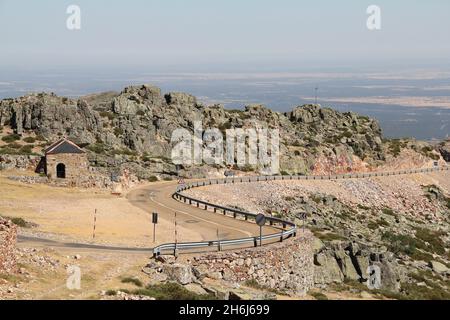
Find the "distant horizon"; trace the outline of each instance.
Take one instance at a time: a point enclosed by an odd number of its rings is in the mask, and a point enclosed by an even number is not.
[[[179,0],[132,0],[125,2],[79,0],[75,3],[67,0],[59,1],[43,0],[36,2],[21,0],[0,0],[0,35],[2,39],[0,54],[0,66],[1,70],[99,68],[153,68],[163,72],[193,70],[223,71],[229,69],[233,71],[281,70],[294,70],[314,68],[356,68],[361,70],[373,68],[380,70],[400,66],[413,68],[423,66],[450,67],[450,44],[448,40],[450,3],[443,0],[425,1],[413,0],[400,0],[396,1],[378,0],[375,4],[381,8],[381,30],[369,30],[366,25],[368,17],[367,8],[374,3],[357,0],[349,0],[344,3],[328,0],[309,2],[294,0],[252,0],[242,1],[232,0],[222,1],[192,0],[188,2]],[[68,30],[66,22],[70,16],[66,11],[74,3],[80,8],[80,30]]]
[[[224,104],[228,108],[240,108],[253,103],[263,104],[274,110],[283,111],[314,100],[315,88],[319,86],[317,102],[342,110],[350,110],[376,117],[393,136],[412,135],[428,139],[449,135],[450,125],[450,44],[448,40],[450,28],[450,2],[446,0],[422,1],[418,0],[376,1],[349,0],[344,2],[329,0],[308,1],[288,0],[216,0],[146,0],[114,1],[102,0],[52,1],[0,0],[0,99],[19,97],[31,92],[54,92],[60,96],[75,97],[107,91],[119,91],[130,85],[150,84],[160,87],[164,92],[179,91],[194,95],[201,101]],[[380,9],[379,26],[373,29],[368,26],[371,14],[367,11],[374,4]]]
[[[228,109],[241,109],[250,104],[261,104],[273,110],[281,112],[291,111],[294,107],[314,102],[315,87],[318,87],[318,103],[325,107],[329,107],[342,112],[351,111],[378,119],[386,136],[391,138],[414,137],[420,140],[440,140],[448,137],[450,132],[450,71],[431,71],[424,70],[414,72],[368,73],[286,73],[147,73],[141,74],[129,72],[118,77],[106,73],[102,75],[95,72],[92,77],[83,73],[72,73],[69,77],[66,73],[38,74],[30,78],[16,75],[17,80],[6,82],[0,76],[0,98],[12,98],[19,97],[31,92],[53,92],[60,96],[75,98],[91,94],[114,91],[120,93],[126,86],[149,84],[161,88],[162,93],[175,92],[183,92],[196,96],[199,101],[207,105],[222,104]]]

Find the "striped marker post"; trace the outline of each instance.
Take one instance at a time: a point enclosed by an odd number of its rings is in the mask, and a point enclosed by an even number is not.
[[[94,217],[93,232],[93,240],[95,240],[95,239],[96,233],[95,235],[96,229],[96,221],[97,209],[95,209],[94,212]]]
[[[175,244],[174,255],[176,258],[177,254],[177,212],[175,212],[175,222],[174,220],[175,229],[174,234],[175,232]]]

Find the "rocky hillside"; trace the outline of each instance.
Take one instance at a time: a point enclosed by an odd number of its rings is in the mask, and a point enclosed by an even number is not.
[[[378,121],[353,113],[340,113],[331,109],[313,105],[298,106],[292,111],[284,114],[273,111],[261,105],[249,105],[243,110],[227,110],[221,105],[206,106],[198,102],[195,97],[182,93],[169,93],[163,96],[159,88],[145,85],[127,87],[120,93],[111,92],[91,95],[76,100],[45,93],[29,95],[14,99],[5,99],[0,102],[0,132],[2,136],[0,154],[19,155],[39,154],[45,146],[63,136],[69,138],[87,149],[92,166],[107,172],[128,169],[142,179],[167,178],[175,174],[175,167],[170,160],[172,150],[170,142],[173,129],[184,128],[192,131],[194,120],[201,120],[204,128],[211,127],[224,131],[230,128],[280,128],[281,148],[281,173],[319,173],[342,172],[353,170],[366,170],[384,163],[389,156],[411,146],[399,141],[384,142]],[[202,166],[194,168],[187,168],[181,173],[189,177],[198,177],[222,172],[227,168]],[[415,149],[426,156],[424,162],[432,157],[440,158],[430,150],[425,150],[423,145]],[[247,167],[234,169],[249,171],[260,169]]]
[[[381,268],[382,276],[381,291],[369,291],[386,297],[400,299],[450,299],[450,172],[438,172],[430,174],[425,174],[330,181],[284,181],[260,182],[255,193],[255,183],[232,184],[193,189],[187,192],[189,196],[228,207],[237,207],[250,212],[260,212],[294,221],[300,226],[305,222],[299,219],[299,213],[304,212],[308,214],[306,228],[312,231],[316,237],[314,257],[315,270],[314,283],[322,292],[345,291],[367,291],[366,282],[368,278],[366,270],[369,265],[377,265]]]

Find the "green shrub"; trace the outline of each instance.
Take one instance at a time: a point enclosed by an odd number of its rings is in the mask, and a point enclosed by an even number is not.
[[[401,283],[402,289],[402,293],[406,299],[413,300],[450,300],[450,291],[430,281],[427,281],[426,284],[432,287],[424,286],[420,286],[414,283]]]
[[[25,145],[20,148],[20,152],[23,154],[32,154],[32,150],[34,146],[32,145]]]
[[[397,216],[395,212],[392,209],[388,208],[383,208],[382,211],[383,214],[392,216],[396,217]]]
[[[391,232],[386,232],[382,234],[382,239],[388,243],[388,248],[391,252],[396,253],[402,253],[411,256],[416,252],[417,248],[423,246],[420,241],[410,236],[406,235],[399,234],[395,234]]]
[[[328,242],[336,240],[347,240],[345,237],[335,233],[330,232],[324,233],[323,233],[319,231],[313,231],[315,237],[316,237],[323,241],[328,241]]]
[[[122,129],[118,127],[117,126],[114,130],[114,134],[118,137],[122,135],[123,135],[124,132],[123,129]]]
[[[181,285],[177,283],[162,283],[164,284],[150,285],[143,289],[138,289],[132,292],[132,294],[152,297],[158,300],[214,300],[215,298],[212,294],[208,294],[202,295],[194,293],[188,290]]]
[[[321,204],[323,202],[323,198],[321,196],[317,195],[311,195],[310,197],[312,201],[313,201],[317,204]]]
[[[15,142],[11,143],[9,143],[7,147],[11,149],[20,149],[22,146],[19,144]]]
[[[379,226],[378,225],[376,222],[372,221],[370,221],[367,226],[370,230],[377,230]]]
[[[105,152],[105,148],[103,144],[99,143],[95,143],[88,146],[86,148],[91,151],[98,154],[103,154]]]
[[[385,227],[389,226],[389,224],[385,219],[381,218],[382,219],[378,219],[377,222],[379,226],[385,226]]]
[[[434,253],[441,255],[445,253],[445,249],[446,245],[442,239],[442,237],[446,236],[446,233],[442,231],[433,231],[428,229],[422,228],[417,228],[416,231],[416,237],[424,242],[428,243],[427,247],[422,247],[422,249],[431,251]]]
[[[155,176],[150,176],[148,179],[149,182],[156,182],[160,180]]]
[[[28,143],[32,144],[30,143],[35,143],[36,139],[32,137],[27,137],[23,139],[24,142]]]
[[[105,294],[108,296],[113,296],[117,295],[117,291],[113,290],[107,290]]]
[[[124,148],[125,149],[119,149],[121,150],[117,149],[113,150],[113,154],[125,155],[130,156],[134,156],[134,157],[138,155],[139,154],[135,151]]]
[[[116,119],[116,114],[115,114],[111,112],[105,111],[103,111],[99,113],[101,117],[106,118],[108,118],[110,121],[114,119],[115,117]]]
[[[39,134],[39,135],[36,136],[36,140],[41,141],[46,141],[46,140],[43,136]]]
[[[353,135],[353,133],[349,131],[345,131],[342,135],[342,137],[349,138],[351,138]]]
[[[122,283],[130,283],[136,285],[138,287],[143,287],[143,283],[138,278],[132,277],[126,277],[121,280]]]
[[[317,300],[328,300],[328,297],[324,294],[320,292],[308,292],[309,295],[313,297]]]
[[[372,230],[376,230],[377,229],[381,226],[387,227],[388,225],[389,227],[389,223],[385,220],[381,218],[376,221],[370,221],[368,224],[368,228]]]
[[[29,228],[30,226],[30,225],[27,221],[22,218],[17,217],[13,217],[1,216],[0,214],[0,217],[4,217],[2,218],[9,220],[14,224],[19,227],[25,228]]]
[[[21,139],[21,136],[17,134],[12,134],[2,137],[2,140],[7,143],[12,143]]]
[[[401,150],[407,146],[407,142],[403,141],[399,139],[394,139],[389,141],[389,151],[396,157],[400,154]]]
[[[244,165],[246,166],[240,168],[241,171],[246,172],[250,172],[254,171],[254,167],[252,165],[248,164]]]
[[[226,122],[224,123],[219,126],[219,129],[224,135],[226,131],[227,130],[232,128],[232,126],[231,122]]]
[[[370,210],[370,208],[366,206],[359,204],[358,203],[358,208],[362,210],[367,210],[365,211]]]

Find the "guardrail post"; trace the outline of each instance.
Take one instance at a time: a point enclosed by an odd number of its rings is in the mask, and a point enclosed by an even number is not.
[[[237,217],[237,213],[235,212],[233,212],[233,218],[236,219]]]
[[[248,215],[245,215],[245,221],[248,221]]]
[[[254,247],[258,247],[258,241],[256,236],[254,239]]]
[[[283,242],[284,238],[283,240],[283,233],[280,237],[280,242]]]
[[[218,251],[221,252],[222,250],[221,242],[219,239],[218,244]]]
[[[217,209],[218,208],[214,207],[214,213],[217,213]]]

